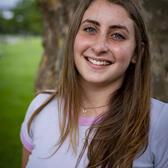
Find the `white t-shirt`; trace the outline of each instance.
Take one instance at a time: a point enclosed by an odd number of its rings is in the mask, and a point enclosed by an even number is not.
[[[56,145],[58,141],[60,135],[59,126],[58,103],[56,98],[51,101],[36,117],[33,121],[31,125],[30,132],[30,136],[28,133],[28,122],[33,112],[51,95],[47,94],[39,94],[32,102],[29,107],[27,112],[23,123],[21,129],[21,141],[24,146],[27,150],[31,152],[26,168],[75,168],[76,161],[83,146],[86,131],[94,120],[94,118],[79,118],[79,142],[77,152],[77,154],[74,153],[69,145],[69,140],[68,138],[57,152],[53,154],[56,149]],[[151,108],[151,116],[149,138],[149,144],[145,152],[138,158],[134,160],[133,164],[133,168],[168,168],[168,104],[152,99]],[[85,168],[88,161],[86,152],[85,152],[80,163],[79,168]]]

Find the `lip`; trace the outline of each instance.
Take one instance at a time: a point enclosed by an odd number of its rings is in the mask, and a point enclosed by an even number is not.
[[[105,61],[109,63],[110,64],[112,64],[114,62],[110,60],[105,58],[99,58],[95,57],[85,56],[85,59],[88,60],[88,58],[99,61]]]
[[[88,65],[93,69],[98,70],[102,70],[106,68],[112,64],[114,63],[110,60],[102,58],[98,58],[85,56],[86,57],[84,57]],[[93,64],[90,60],[89,62],[89,58],[92,59],[99,61],[105,61],[109,63],[110,64],[104,65],[99,65]]]

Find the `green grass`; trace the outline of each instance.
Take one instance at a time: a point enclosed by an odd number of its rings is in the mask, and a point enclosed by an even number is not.
[[[20,167],[21,163],[21,152],[22,146],[20,142],[20,127],[22,122],[28,105],[34,95],[34,85],[35,77],[42,52],[41,39],[37,37],[25,38],[24,37],[20,38],[15,42],[10,43],[5,41],[0,36],[0,107],[1,105],[0,114],[0,138],[0,168],[16,168]]]

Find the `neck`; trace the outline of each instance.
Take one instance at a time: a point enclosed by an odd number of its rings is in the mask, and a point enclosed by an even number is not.
[[[118,89],[118,85],[114,87],[111,86],[113,85],[99,86],[96,84],[92,84],[84,82],[82,84],[83,95],[82,96],[82,108],[85,109],[90,108],[92,109],[88,109],[87,112],[88,113],[87,115],[95,116],[99,114],[100,114],[108,109],[109,100],[112,94]],[[100,106],[104,106],[100,108],[95,108]]]
[[[110,92],[107,91],[103,89],[102,90],[94,88],[90,89],[92,88],[87,89],[89,88],[85,89],[84,90],[84,95],[82,101],[83,101],[83,105],[86,107],[93,107],[104,106],[102,105],[108,104],[109,99],[110,95]]]

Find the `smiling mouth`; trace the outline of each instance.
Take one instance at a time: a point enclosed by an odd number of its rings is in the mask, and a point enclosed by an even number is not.
[[[113,63],[111,61],[103,60],[93,58],[89,57],[85,57],[87,61],[89,61],[91,64],[101,66],[105,66],[110,65]]]

